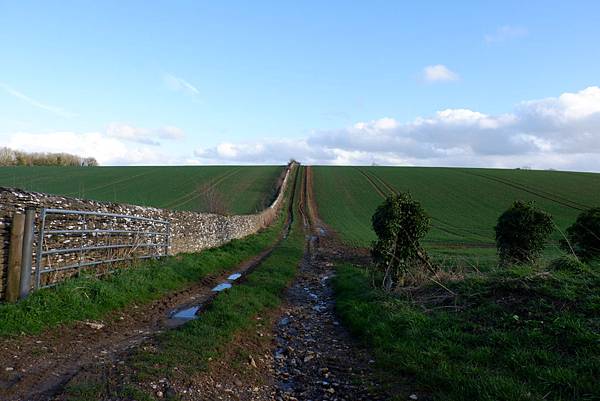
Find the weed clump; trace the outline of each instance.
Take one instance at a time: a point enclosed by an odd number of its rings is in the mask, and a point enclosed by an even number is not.
[[[419,241],[428,231],[431,225],[431,221],[419,202],[413,199],[407,192],[388,196],[384,202],[376,210],[372,218],[372,226],[378,238],[373,244],[371,252],[376,268],[383,274],[382,287],[387,290],[403,284],[405,274],[412,268],[420,264],[428,264],[428,258]]]
[[[584,271],[587,269],[585,264],[576,257],[572,255],[566,255],[553,260],[548,267],[553,271],[570,272],[576,273]]]
[[[569,227],[566,232],[567,239],[561,241],[561,247],[566,251],[571,251],[584,260],[588,261],[600,257],[600,207],[596,207],[582,212],[577,218],[574,224]]]
[[[551,215],[536,207],[534,202],[515,201],[512,206],[499,217],[497,225],[495,226],[497,250],[499,255],[501,264],[505,266],[511,264],[534,263],[541,253],[544,248],[545,242],[554,229]]]

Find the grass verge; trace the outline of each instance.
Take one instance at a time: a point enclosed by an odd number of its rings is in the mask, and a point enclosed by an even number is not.
[[[57,325],[84,319],[99,319],[109,312],[133,303],[142,304],[159,298],[169,292],[179,290],[211,274],[225,271],[254,256],[274,242],[280,234],[284,220],[284,212],[273,225],[258,233],[239,240],[234,240],[220,247],[206,250],[199,253],[182,254],[154,261],[144,261],[99,279],[89,275],[69,280],[52,289],[43,289],[33,293],[26,299],[15,304],[0,304],[0,336],[8,336],[22,334],[34,334]]]
[[[345,264],[340,266],[334,282],[337,300],[337,310],[346,326],[373,350],[383,371],[387,372],[386,380],[408,380],[426,395],[438,400],[585,400],[600,399],[600,268],[594,267],[563,268],[560,263],[545,268],[521,266],[473,276],[446,284],[458,295],[440,303],[440,287],[425,287],[409,294],[391,296],[371,288],[368,274],[361,268]]]

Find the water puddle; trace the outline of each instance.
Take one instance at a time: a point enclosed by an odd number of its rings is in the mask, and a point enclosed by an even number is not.
[[[197,318],[197,314],[200,309],[200,306],[193,306],[188,308],[174,311],[170,317],[172,319],[176,319],[191,320]]]
[[[172,311],[169,315],[167,323],[167,327],[177,327],[187,322],[199,318],[198,313],[203,305],[203,302],[193,306],[186,305]],[[243,273],[232,273],[227,277],[227,281],[223,282],[212,288],[212,292],[220,292],[232,288],[232,284],[238,280],[243,276]],[[194,297],[191,298],[193,301]]]
[[[230,283],[221,283],[213,288],[212,291],[215,292],[219,292],[223,291],[232,287],[232,284]]]
[[[234,281],[240,278],[243,275],[240,273],[233,273],[235,274],[231,274],[227,279],[231,281]]]

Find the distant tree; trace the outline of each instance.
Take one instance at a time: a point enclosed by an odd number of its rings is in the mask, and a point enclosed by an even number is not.
[[[561,247],[568,252],[573,251],[577,256],[586,261],[600,257],[600,206],[581,212],[577,218],[574,224],[569,227],[566,231],[567,240],[561,240]]]
[[[431,225],[430,218],[426,213],[419,202],[412,199],[409,193],[402,193],[390,196],[377,208],[372,218],[372,226],[378,239],[373,242],[371,253],[377,269],[383,273],[382,286],[387,291],[404,282],[404,276],[410,269],[423,263],[427,263],[427,256],[419,241],[428,231]]]
[[[539,256],[544,247],[548,237],[553,232],[553,224],[551,215],[535,207],[534,202],[515,201],[512,206],[499,217],[498,222],[495,228],[496,236],[496,243],[499,256],[502,265],[507,265],[515,263],[533,263]]]
[[[225,215],[229,214],[229,210],[226,198],[216,189],[214,185],[206,184],[198,187],[197,190],[200,210],[205,212],[218,214]]]
[[[82,166],[86,166],[93,167],[98,166],[98,163],[96,159],[92,157],[89,157],[82,160]]]
[[[7,166],[14,165],[15,161],[14,151],[9,148],[5,147],[0,147],[0,166]]]
[[[5,147],[0,147],[0,166],[97,166],[98,164],[94,158],[86,158],[62,152],[60,153],[42,153],[38,152],[30,153],[12,149]]]

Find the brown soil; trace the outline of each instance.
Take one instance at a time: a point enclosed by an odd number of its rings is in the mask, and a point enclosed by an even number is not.
[[[144,305],[132,305],[126,310],[115,311],[107,316],[101,321],[91,322],[78,322],[51,329],[39,335],[0,340],[0,346],[3,351],[0,355],[0,400],[6,401],[19,400],[33,401],[50,399],[56,393],[73,377],[79,372],[91,366],[105,365],[120,361],[126,353],[153,335],[162,331],[170,325],[169,312],[175,308],[190,304],[200,304],[209,301],[215,294],[210,290],[231,273],[245,271],[255,266],[271,252],[272,247],[224,274],[208,277],[184,290],[170,294],[160,299]]]

